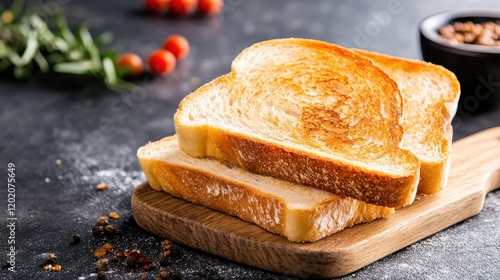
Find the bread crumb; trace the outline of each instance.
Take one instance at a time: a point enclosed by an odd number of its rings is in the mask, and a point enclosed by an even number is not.
[[[116,212],[110,212],[109,215],[110,218],[113,219],[119,219],[120,217],[120,215]]]
[[[109,224],[105,226],[104,225],[103,232],[106,234],[112,234],[116,233],[117,230],[115,226],[110,224]]]
[[[75,245],[80,243],[81,238],[79,234],[75,233],[72,236],[72,242],[71,240],[70,244]]]
[[[59,272],[61,270],[62,266],[58,264],[55,265],[47,264],[44,267],[43,265],[43,270],[48,271],[52,271]]]
[[[151,262],[146,256],[141,254],[139,250],[127,250],[126,249],[125,254],[127,258],[126,261],[126,265],[130,268],[138,268],[142,267],[145,270],[151,270],[155,268],[155,267]]]
[[[104,226],[109,224],[109,221],[107,217],[103,215],[101,216],[99,216],[96,222],[96,225],[99,226]]]
[[[103,191],[107,189],[108,187],[109,186],[105,183],[102,183],[97,185],[97,190],[99,191]]]
[[[106,243],[99,248],[94,251],[94,257],[99,258],[103,257],[107,254],[111,252],[113,252],[114,248],[113,247],[110,243]]]
[[[57,264],[53,266],[52,271],[59,272],[61,270],[62,266],[59,264]]]
[[[100,271],[104,271],[108,270],[109,264],[109,260],[106,258],[102,258],[97,261],[97,270]]]
[[[53,264],[57,258],[57,257],[54,253],[50,252],[44,255],[44,259],[47,264]]]
[[[156,278],[162,280],[169,279],[170,274],[169,274],[168,270],[164,269],[166,268],[161,267],[159,271],[159,277]]]
[[[51,271],[52,269],[52,265],[48,264],[44,266],[43,265],[43,270],[47,271]]]
[[[99,248],[95,250],[94,253],[94,257],[96,258],[100,258],[105,256],[107,252],[106,251],[106,250],[102,248]]]
[[[120,257],[125,257],[125,256],[124,252],[120,251],[116,253],[116,256],[122,258]]]

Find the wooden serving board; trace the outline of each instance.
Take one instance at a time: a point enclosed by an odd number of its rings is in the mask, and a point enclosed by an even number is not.
[[[316,242],[303,244],[290,242],[285,238],[266,231],[256,226],[225,214],[175,198],[165,193],[152,190],[146,182],[138,186],[132,194],[132,208],[136,222],[146,230],[164,238],[231,260],[264,269],[292,276],[309,277],[335,277],[344,275],[357,270],[379,259],[480,212],[483,206],[486,194],[500,186],[500,126],[476,134],[453,143],[451,171],[447,188],[438,194],[418,197],[412,205],[398,210],[394,214],[387,218],[349,228]]]

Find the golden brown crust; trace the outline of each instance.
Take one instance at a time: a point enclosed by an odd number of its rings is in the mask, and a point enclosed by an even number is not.
[[[355,200],[351,198],[338,196],[331,194],[316,204],[301,208],[292,207],[289,202],[283,198],[266,193],[242,182],[241,178],[232,178],[222,170],[218,173],[206,171],[203,160],[193,159],[194,165],[176,162],[175,155],[161,159],[151,155],[163,145],[168,145],[172,140],[176,141],[175,137],[168,137],[159,141],[147,144],[139,149],[138,158],[142,168],[150,184],[153,189],[166,192],[172,195],[240,218],[246,221],[251,222],[267,230],[284,236],[294,242],[312,242],[359,223],[371,221],[394,213],[394,208],[382,207]],[[275,179],[274,183],[299,189],[305,195],[312,189],[283,182]],[[242,172],[240,176],[257,176],[250,173]]]
[[[304,152],[259,141],[253,138],[235,134],[216,129],[210,129],[207,136],[210,142],[216,146],[212,153],[205,156],[213,157],[225,162],[239,166],[251,172],[261,174],[328,191],[341,196],[348,196],[377,205],[392,207],[401,207],[412,203],[417,189],[410,187],[417,184],[419,171],[417,164],[410,176],[389,178],[386,174],[378,174],[372,170],[365,170],[361,167],[339,163],[317,156],[313,156]],[[403,150],[408,158],[407,162],[411,162],[414,157],[410,152]]]

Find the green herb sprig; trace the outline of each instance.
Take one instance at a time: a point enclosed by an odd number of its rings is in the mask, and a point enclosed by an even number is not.
[[[62,12],[58,16],[46,21],[39,14],[37,7],[29,7],[24,10],[22,1],[15,1],[9,9],[0,8],[0,73],[11,70],[16,79],[28,79],[36,73],[42,73],[53,72],[94,77],[97,81],[102,81],[109,88],[119,91],[133,89],[134,85],[121,79],[126,73],[115,69],[115,63],[118,53],[114,51],[105,51],[103,47],[111,41],[111,34],[104,33],[94,39],[85,24],[80,24],[74,33],[70,28]]]

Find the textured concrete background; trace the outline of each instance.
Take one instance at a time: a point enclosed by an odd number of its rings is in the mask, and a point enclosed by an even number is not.
[[[82,95],[65,81],[37,81],[26,84],[0,77],[0,180],[7,180],[7,162],[15,163],[17,183],[16,274],[9,273],[4,266],[0,271],[0,279],[95,279],[95,261],[92,252],[108,240],[117,250],[138,249],[155,261],[160,253],[160,239],[144,231],[135,224],[130,208],[130,197],[133,187],[145,179],[134,156],[137,148],[147,142],[159,139],[174,132],[172,116],[182,98],[201,84],[229,71],[231,61],[240,51],[254,42],[277,37],[306,37],[411,58],[420,58],[417,25],[422,18],[439,11],[460,8],[500,9],[497,1],[325,1],[254,1],[237,0],[226,1],[226,11],[218,18],[173,18],[149,16],[142,13],[142,1],[53,0],[63,5],[72,24],[87,20],[94,34],[111,30],[115,38],[112,46],[123,52],[130,51],[145,57],[170,34],[177,33],[185,35],[191,43],[191,55],[169,77],[158,79],[145,78],[136,82],[147,94],[141,97],[116,93],[103,89],[92,95]],[[386,257],[350,275],[345,279],[500,279],[500,191],[494,191],[487,196],[483,211],[478,215]],[[189,248],[181,247],[179,255],[170,259],[169,270],[182,272],[186,279],[288,279],[283,275],[275,274],[214,257]],[[456,139],[500,124],[500,110],[461,119],[454,128]],[[116,210],[122,217],[114,223],[121,233],[107,239],[93,237],[90,231],[97,217]],[[4,189],[0,194],[0,260],[7,255],[7,193]],[[120,261],[112,264],[108,279],[136,279],[145,272],[139,269],[129,269]],[[43,253],[54,251],[63,269],[59,272],[43,272]],[[391,13],[389,21],[374,28],[377,15],[388,10],[392,2],[398,4],[398,13]],[[79,233],[83,239],[79,245],[70,246],[72,233]],[[95,186],[100,182],[108,183],[109,190],[96,193]],[[109,130],[99,129],[102,121],[113,124]],[[154,279],[156,271],[146,273],[149,279]]]

